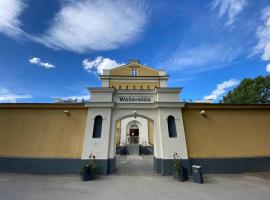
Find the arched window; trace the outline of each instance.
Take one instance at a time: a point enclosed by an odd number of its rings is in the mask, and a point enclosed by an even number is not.
[[[128,86],[126,86],[127,91],[128,90]]]
[[[135,90],[135,84],[133,87],[133,90]]]
[[[168,127],[169,136],[170,138],[174,138],[177,137],[177,133],[176,129],[175,118],[173,116],[169,116],[167,119]]]
[[[140,89],[143,90],[143,86],[140,86]]]
[[[119,85],[119,89],[121,89],[121,85]]]
[[[95,138],[99,138],[101,137],[102,127],[102,116],[98,115],[99,116],[96,116],[94,121],[93,136],[91,137]]]
[[[150,86],[148,84],[147,88],[150,89]]]

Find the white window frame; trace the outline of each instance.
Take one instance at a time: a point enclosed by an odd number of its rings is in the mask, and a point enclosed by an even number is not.
[[[131,72],[131,76],[138,76],[138,69],[136,68],[132,68]]]

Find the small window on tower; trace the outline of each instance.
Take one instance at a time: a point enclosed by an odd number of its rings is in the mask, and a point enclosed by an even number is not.
[[[99,138],[101,137],[102,127],[102,116],[99,115],[95,117],[94,122],[93,133],[92,138]]]
[[[167,119],[168,128],[169,138],[176,138],[177,136],[176,126],[175,119],[173,116],[169,116]]]
[[[119,89],[121,89],[121,85],[119,85]]]
[[[128,86],[126,86],[127,91],[128,90]]]
[[[137,68],[132,68],[131,72],[131,76],[137,76],[138,75],[138,71]]]

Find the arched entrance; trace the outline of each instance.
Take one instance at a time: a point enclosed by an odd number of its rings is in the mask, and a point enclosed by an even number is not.
[[[132,123],[129,127],[129,140],[130,144],[139,144],[139,127],[137,123],[136,122],[132,122]]]
[[[148,118],[142,117],[138,117],[134,118],[134,117],[127,116],[116,121],[116,126],[115,124],[116,130],[115,138],[116,144],[116,154],[127,155],[152,155],[154,152],[153,143],[154,145],[154,137],[153,139],[154,133],[154,128],[153,126],[154,124],[152,120]]]
[[[130,115],[126,115],[121,117],[115,122],[116,132],[115,136],[116,146],[116,173],[130,175],[155,174],[154,169],[154,158],[153,160],[154,152],[154,121],[151,119],[142,115],[136,115],[138,116]]]

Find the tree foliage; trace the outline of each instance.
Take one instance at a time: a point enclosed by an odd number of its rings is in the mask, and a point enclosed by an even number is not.
[[[258,76],[257,78],[253,79],[247,78],[243,79],[239,85],[234,89],[233,90],[228,92],[223,98],[223,103],[244,104],[261,104],[270,103],[270,75],[268,75],[264,77],[262,76]]]

